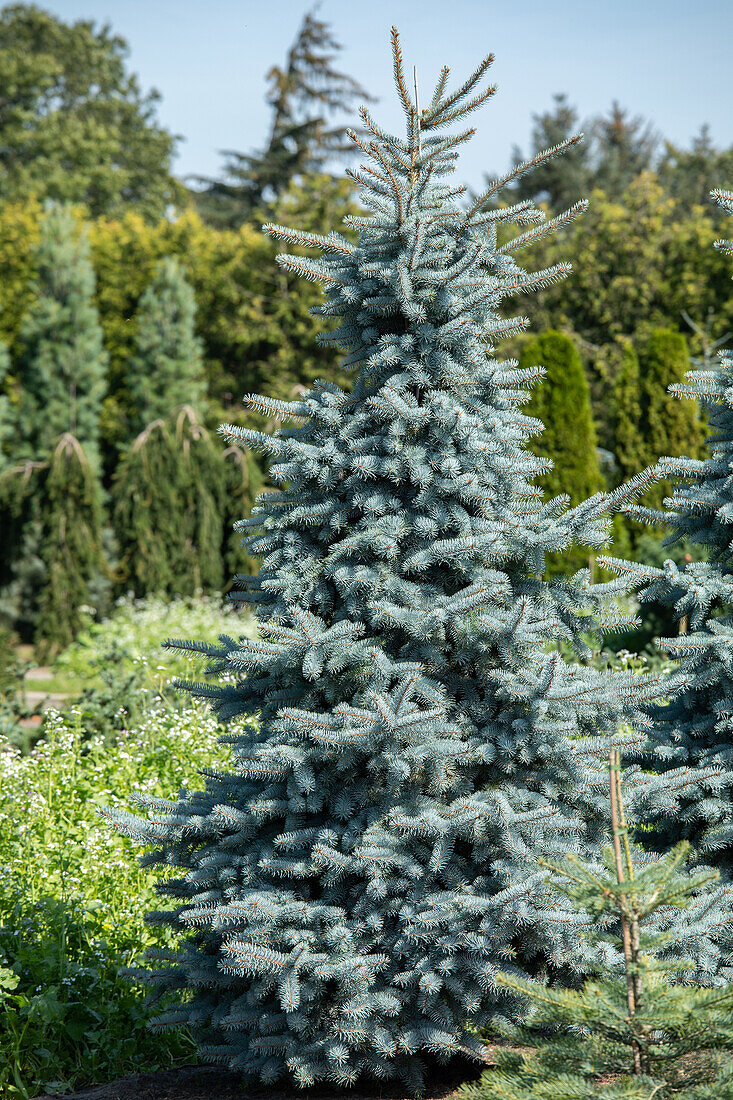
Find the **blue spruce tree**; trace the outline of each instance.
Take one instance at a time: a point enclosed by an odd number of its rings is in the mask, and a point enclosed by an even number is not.
[[[648,707],[652,727],[639,760],[644,768],[660,773],[652,839],[661,850],[682,839],[689,840],[705,863],[717,868],[726,882],[733,871],[733,548],[730,523],[733,516],[733,390],[731,386],[733,355],[721,350],[715,363],[704,363],[686,375],[686,382],[670,386],[670,392],[681,398],[696,399],[709,422],[708,456],[702,460],[686,457],[662,457],[657,466],[658,478],[678,481],[664,512],[635,506],[626,509],[636,518],[671,529],[665,547],[688,539],[708,560],[678,565],[668,559],[661,569],[608,557],[599,560],[621,575],[642,602],[655,602],[668,608],[679,625],[679,636],[659,638],[659,645],[677,660],[670,676],[664,680],[664,698]],[[710,195],[729,214],[733,214],[733,193],[717,190]],[[733,242],[720,240],[715,247],[733,256]]]
[[[277,491],[262,495],[241,527],[250,552],[264,559],[258,576],[239,576],[236,598],[256,608],[262,640],[221,638],[219,645],[171,640],[170,645],[207,655],[210,674],[227,672],[229,682],[181,685],[208,698],[223,721],[242,720],[222,741],[233,746],[234,770],[206,775],[206,788],[169,800],[138,797],[149,817],[105,809],[109,821],[151,850],[142,862],[182,868],[158,888],[175,906],[148,917],[186,935],[158,969],[134,971],[155,986],[154,996],[181,991],[180,1003],[161,1012],[154,1026],[194,1028],[203,1056],[267,1082],[290,1076],[299,1085],[397,1077],[418,1091],[431,1065],[461,1055],[482,1059],[481,1029],[507,1004],[493,977],[514,960],[518,974],[584,973],[586,949],[574,933],[579,917],[546,890],[536,860],[594,847],[605,837],[604,730],[614,725],[621,695],[633,685],[550,651],[558,638],[588,657],[583,633],[617,617],[603,606],[617,582],[590,591],[587,575],[543,581],[545,554],[606,541],[613,499],[599,495],[569,511],[566,496],[544,503],[537,479],[549,466],[526,445],[542,426],[520,410],[544,370],[494,358],[494,345],[527,322],[499,316],[503,301],[561,279],[568,264],[529,274],[516,263],[517,250],[568,224],[584,203],[547,222],[530,200],[481,212],[513,180],[576,143],[574,137],[500,178],[465,211],[451,201],[465,189],[440,185],[471,130],[449,137],[435,132],[475,109],[495,91],[491,87],[469,98],[493,60],[488,56],[458,90],[448,95],[446,66],[427,109],[410,99],[396,29],[392,29],[395,79],[408,124],[405,141],[388,135],[361,109],[371,141],[349,134],[370,162],[352,173],[373,216],[344,219],[360,234],[356,246],[335,231],[324,237],[267,224],[271,237],[323,250],[321,260],[281,254],[282,267],[325,284],[326,302],[313,311],[341,322],[321,339],[346,348],[343,367],[357,372],[352,392],[324,380],[293,403],[250,395],[248,408],[297,422],[273,435],[227,426],[225,438],[268,454]],[[499,245],[497,229],[529,226]]]

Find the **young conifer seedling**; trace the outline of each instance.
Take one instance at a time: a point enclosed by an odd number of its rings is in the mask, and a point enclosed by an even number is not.
[[[430,1066],[462,1055],[481,1061],[485,1048],[474,1030],[490,1023],[507,1002],[493,975],[513,959],[526,975],[563,968],[582,975],[591,961],[576,933],[577,915],[546,888],[536,860],[598,844],[607,823],[601,730],[614,727],[633,678],[604,675],[581,661],[567,664],[553,647],[561,639],[587,657],[584,635],[619,620],[604,604],[616,584],[589,591],[586,576],[543,580],[545,555],[606,541],[614,500],[599,495],[569,510],[566,496],[545,502],[535,480],[549,465],[526,445],[542,425],[521,411],[544,370],[495,358],[495,344],[527,322],[499,315],[502,302],[566,276],[567,264],[529,274],[516,262],[519,249],[564,226],[583,209],[583,202],[548,222],[529,199],[507,208],[496,201],[506,184],[575,144],[575,137],[498,179],[465,211],[453,201],[464,189],[440,184],[472,130],[449,137],[437,131],[483,104],[494,88],[472,95],[493,60],[487,56],[456,92],[448,93],[446,66],[426,107],[407,89],[397,32],[392,28],[394,75],[407,122],[406,139],[389,136],[361,109],[371,140],[354,139],[367,161],[354,173],[371,217],[347,219],[359,242],[267,225],[272,237],[323,250],[322,260],[281,254],[281,266],[325,285],[324,317],[340,317],[340,326],[321,337],[348,350],[341,366],[357,372],[351,391],[323,380],[293,403],[251,396],[247,406],[297,423],[271,435],[228,426],[226,439],[268,453],[277,490],[261,497],[242,524],[250,552],[263,558],[258,576],[239,577],[239,598],[255,607],[262,638],[169,644],[208,656],[210,673],[228,673],[228,683],[183,686],[209,698],[222,720],[258,718],[222,738],[233,748],[234,769],[205,775],[206,788],[170,800],[139,797],[149,819],[107,810],[109,820],[152,850],[143,861],[182,869],[159,885],[174,907],[148,917],[186,934],[165,967],[139,972],[162,993],[181,991],[180,1003],[161,1012],[154,1026],[193,1028],[203,1056],[268,1083],[288,1076],[301,1086],[399,1077],[412,1092],[422,1088]]]
[[[733,1098],[733,1061],[725,1052],[733,1050],[733,988],[703,988],[685,983],[685,960],[660,958],[671,936],[658,931],[660,913],[670,907],[685,909],[704,886],[718,875],[713,871],[686,873],[691,848],[685,841],[656,861],[634,864],[642,853],[630,843],[623,807],[618,749],[610,750],[610,799],[614,841],[605,851],[603,871],[570,853],[563,861],[540,861],[554,876],[553,887],[590,918],[586,934],[602,946],[605,966],[578,989],[544,986],[511,973],[497,973],[496,984],[527,1000],[531,1008],[529,1019],[512,1037],[511,1046],[496,1048],[497,1069],[487,1070],[476,1085],[466,1085],[459,1091],[462,1100],[660,1100],[673,1096],[693,1100]]]

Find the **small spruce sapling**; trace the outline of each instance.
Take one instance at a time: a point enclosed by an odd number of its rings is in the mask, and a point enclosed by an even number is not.
[[[733,1050],[733,988],[702,988],[685,983],[684,974],[691,961],[661,958],[672,934],[658,931],[665,908],[685,909],[718,872],[685,872],[691,850],[686,841],[652,863],[630,842],[623,807],[618,749],[610,750],[610,800],[614,842],[604,850],[604,868],[593,866],[571,853],[563,861],[538,861],[553,874],[552,887],[591,919],[585,933],[602,947],[605,966],[578,989],[545,986],[512,973],[497,973],[496,984],[527,1001],[531,1011],[523,1026],[511,1033],[510,1045],[495,1047],[496,1068],[486,1071],[475,1085],[465,1085],[458,1094],[465,1100],[643,1100],[675,1096],[693,1100],[733,1098],[733,1064],[723,1053]]]

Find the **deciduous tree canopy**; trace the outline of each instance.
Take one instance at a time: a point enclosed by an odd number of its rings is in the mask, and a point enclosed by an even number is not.
[[[132,204],[149,218],[160,217],[170,203],[183,201],[186,192],[170,173],[175,140],[154,118],[158,92],[141,93],[137,78],[126,71],[127,43],[106,25],[99,29],[89,20],[68,24],[34,4],[10,4],[0,12],[0,196],[3,201],[36,197],[84,204],[92,215],[116,215]]]

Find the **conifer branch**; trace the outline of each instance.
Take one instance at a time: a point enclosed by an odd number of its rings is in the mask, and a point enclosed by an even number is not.
[[[443,117],[445,111],[467,95],[493,63],[495,55],[489,54],[482,60],[477,68],[458,90],[439,104],[438,109],[427,115],[423,129],[433,129],[449,120]],[[471,110],[496,93],[496,85],[491,85],[471,104],[467,105],[466,110]],[[463,110],[450,113],[449,119],[459,117]]]
[[[394,79],[402,102],[404,111],[409,118],[413,110],[413,104],[411,103],[404,77],[402,56],[399,41],[399,33],[397,28],[394,24],[391,28],[391,33],[393,56]]]
[[[393,196],[397,204],[398,222],[401,223],[404,221],[404,214],[402,202],[402,189],[392,172],[376,143],[372,142],[371,146],[374,156],[379,159],[383,166],[392,183],[393,189]]]
[[[588,205],[588,200],[580,200],[574,204],[567,210],[546,222],[512,239],[497,249],[497,254],[507,255],[529,243],[532,243],[567,225],[587,209]]]
[[[528,172],[563,154],[566,150],[583,139],[583,134],[579,133],[554,146],[536,154],[532,158],[513,168],[510,172],[494,181],[486,191],[481,194],[467,213],[466,216],[469,220],[480,208],[489,199],[509,183],[520,178]]]
[[[443,66],[441,73],[435,88],[428,113],[430,115],[436,108],[444,91],[448,76],[449,76],[450,70],[448,66]]]
[[[306,247],[318,247],[327,251],[347,255],[353,254],[355,250],[354,246],[344,239],[338,240],[336,234],[332,233],[328,236],[324,236],[297,229],[293,229],[270,223],[266,223],[261,229],[273,238],[287,241],[289,243]]]

